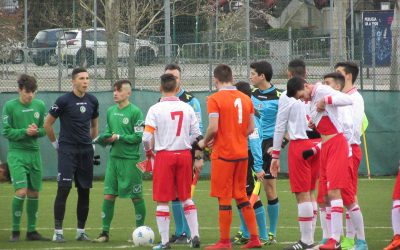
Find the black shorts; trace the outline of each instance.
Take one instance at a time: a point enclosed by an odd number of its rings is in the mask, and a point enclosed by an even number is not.
[[[265,179],[274,179],[276,178],[272,176],[270,172],[270,167],[272,159],[272,156],[267,152],[269,148],[273,146],[273,139],[271,138],[267,139],[264,139],[262,142],[263,165],[263,169],[265,172],[264,180]]]
[[[94,151],[92,145],[72,145],[60,144],[58,151],[58,170],[57,181],[59,187],[71,187],[73,179],[75,182],[75,186],[79,188],[87,189],[92,187],[93,175],[93,161]]]
[[[248,152],[248,164],[247,175],[246,188],[246,192],[248,196],[252,196],[251,195],[255,186],[255,183],[257,180],[255,175],[253,175],[253,169],[254,159],[252,155],[250,149]]]

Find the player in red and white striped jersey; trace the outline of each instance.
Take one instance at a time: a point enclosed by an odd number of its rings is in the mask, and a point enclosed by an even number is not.
[[[154,247],[153,249],[169,249],[169,228],[170,216],[168,203],[178,197],[182,202],[185,213],[185,217],[188,223],[191,233],[191,247],[200,248],[197,215],[197,210],[195,205],[191,198],[192,166],[192,156],[190,152],[192,145],[201,134],[198,121],[192,107],[188,104],[181,101],[175,96],[178,89],[176,79],[172,74],[165,74],[161,76],[161,87],[162,97],[160,102],[150,107],[145,120],[145,131],[143,135],[143,142],[147,157],[151,157],[153,150],[157,151],[154,162],[153,179],[153,198],[157,203],[156,219],[161,238],[161,244]],[[196,167],[201,168],[201,164],[195,164]],[[196,154],[200,154],[199,150]]]
[[[308,249],[314,246],[314,219],[314,209],[312,195],[315,186],[318,173],[319,163],[319,157],[314,157],[304,160],[302,154],[303,150],[314,146],[321,140],[317,139],[309,139],[306,131],[308,122],[306,116],[306,106],[304,102],[287,96],[285,90],[279,98],[278,111],[273,139],[273,146],[271,168],[271,175],[276,176],[280,166],[279,156],[286,130],[290,139],[288,155],[289,177],[292,192],[295,194],[298,204],[298,219],[300,227],[301,236],[300,240],[292,245],[284,249]],[[289,63],[288,68],[288,77],[298,76],[304,78],[306,73],[305,70],[305,65],[302,60],[296,59]],[[315,203],[315,211],[318,210]]]
[[[365,240],[365,234],[363,217],[355,196],[354,202],[351,206],[347,206],[346,221],[346,237],[341,240],[342,249],[350,249],[354,247],[357,250],[367,249],[367,244]],[[355,140],[355,130],[359,133],[355,123],[358,120],[354,113],[354,101],[352,106],[339,107],[341,110],[339,117],[343,124],[348,124],[347,128],[348,134],[344,133],[349,143],[351,149],[353,148],[352,144]],[[345,77],[341,73],[336,72],[324,75],[324,83],[332,87],[333,89],[344,92],[345,84]],[[357,175],[358,171],[354,171],[354,168],[359,168],[354,164],[359,164],[353,155],[358,154],[357,149],[350,157],[350,163],[352,166],[353,171],[351,175],[353,192],[356,195]],[[357,234],[357,240],[355,243],[354,238]],[[358,123],[362,123],[361,119]],[[352,121],[350,123],[346,121]],[[361,132],[361,126],[359,128]],[[361,117],[362,120],[363,115]]]
[[[320,190],[329,198],[331,208],[332,230],[330,238],[325,244],[320,246],[320,249],[340,249],[340,238],[342,230],[342,226],[343,204],[350,204],[354,203],[354,195],[345,193],[351,191],[348,186],[352,169],[348,159],[349,149],[348,144],[343,134],[343,126],[339,120],[339,113],[338,106],[343,106],[352,105],[352,101],[350,97],[319,83],[315,85],[311,85],[303,79],[298,77],[294,77],[287,82],[287,95],[297,99],[310,100],[311,114],[310,118],[315,125],[322,138],[322,146],[320,154],[321,166],[320,181],[322,181],[324,190]]]

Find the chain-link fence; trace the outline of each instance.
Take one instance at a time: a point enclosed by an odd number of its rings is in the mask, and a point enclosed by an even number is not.
[[[79,66],[88,67],[92,80],[92,89],[97,91],[110,90],[113,81],[118,78],[130,78],[136,89],[158,90],[158,77],[163,73],[164,65],[169,62],[178,62],[183,70],[182,76],[185,87],[192,91],[213,90],[212,70],[219,62],[232,66],[236,80],[244,80],[248,79],[249,63],[258,60],[268,60],[273,66],[274,72],[273,83],[283,88],[286,81],[286,66],[291,59],[302,58],[307,64],[308,78],[312,81],[320,80],[324,74],[331,72],[335,63],[342,60],[353,60],[359,63],[361,71],[356,84],[365,90],[393,90],[398,89],[399,72],[391,61],[398,55],[392,52],[392,41],[399,40],[399,32],[393,32],[387,23],[379,24],[374,22],[369,26],[364,26],[367,16],[359,16],[361,27],[354,33],[331,29],[331,35],[311,29],[288,28],[255,30],[256,25],[261,25],[254,13],[260,13],[250,7],[250,23],[247,27],[244,12],[246,1],[229,1],[229,7],[210,5],[209,1],[187,1],[197,3],[198,14],[192,18],[177,14],[165,18],[159,9],[159,24],[154,25],[136,39],[131,38],[125,22],[120,24],[122,32],[117,33],[113,43],[110,43],[110,34],[103,28],[92,29],[94,26],[103,27],[105,11],[102,5],[94,0],[88,1],[76,0],[57,6],[56,1],[49,0],[32,3],[28,1],[10,1],[2,0],[0,7],[2,20],[8,20],[10,30],[2,35],[0,62],[0,92],[14,91],[16,75],[24,72],[35,76],[38,80],[40,91],[66,91],[71,89],[70,81],[72,68]],[[301,0],[286,1],[286,5],[279,4],[279,9],[266,9],[265,14],[271,13],[276,16],[290,8],[300,8],[305,5]],[[165,45],[165,32],[161,29],[166,20],[172,22],[171,44]],[[170,1],[174,13],[179,10],[179,1]],[[97,18],[93,18],[94,6],[97,2]],[[56,15],[55,10],[63,10],[63,17]],[[28,24],[24,37],[24,21]],[[246,40],[246,33],[250,33],[250,40]],[[30,12],[24,12],[26,3]],[[234,26],[227,26],[231,22]]]

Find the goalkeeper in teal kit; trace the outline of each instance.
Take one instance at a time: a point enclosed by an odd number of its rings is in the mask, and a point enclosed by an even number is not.
[[[140,157],[139,149],[141,144],[144,125],[142,111],[137,107],[128,101],[131,94],[131,83],[127,80],[119,80],[114,85],[114,100],[117,104],[110,107],[107,112],[107,126],[106,131],[94,142],[104,145],[111,144],[110,155],[108,160],[104,183],[104,197],[102,209],[102,216],[103,228],[101,233],[93,242],[108,242],[110,226],[113,217],[115,200],[118,195],[121,198],[131,198],[135,209],[136,228],[144,224],[146,212],[143,196],[142,173],[136,166]]]
[[[2,116],[3,126],[2,135],[8,139],[9,143],[9,148],[7,158],[13,186],[15,190],[15,194],[12,201],[12,233],[10,241],[19,241],[20,237],[20,223],[23,210],[23,206],[26,199],[27,227],[26,240],[33,241],[39,240],[44,241],[50,240],[40,235],[36,230],[36,222],[39,204],[38,199],[42,184],[42,163],[39,145],[37,138],[45,136],[45,132],[43,127],[45,112],[46,109],[43,101],[38,99],[34,99],[37,88],[36,78],[23,74],[18,78],[19,98],[11,100],[5,103]]]

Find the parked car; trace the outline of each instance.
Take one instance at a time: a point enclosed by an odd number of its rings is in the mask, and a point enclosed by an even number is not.
[[[8,38],[4,41],[0,42],[0,62],[4,63],[8,63],[10,62],[16,64],[22,63],[24,60],[24,58],[23,43],[19,41]]]
[[[85,36],[86,46],[84,50],[82,47],[82,29],[77,29],[75,30],[71,30],[65,31],[64,35],[60,39],[59,48],[56,48],[56,55],[60,52],[63,63],[69,66],[79,64],[83,57],[80,55],[86,51],[86,61],[88,67],[94,64],[94,29],[89,29],[85,30]],[[136,39],[135,48],[135,60],[140,65],[149,65],[155,60],[158,55],[158,47],[153,42],[146,40]],[[97,55],[98,63],[105,63],[107,56],[107,46],[106,31],[102,28],[97,28]],[[119,31],[118,52],[118,61],[127,61],[129,54],[129,35]]]
[[[42,66],[47,63],[48,65],[53,66],[57,65],[58,62],[55,51],[56,46],[59,39],[64,33],[67,29],[58,28],[53,29],[48,29],[39,31],[32,42],[31,48],[29,53],[34,63],[39,66]]]

